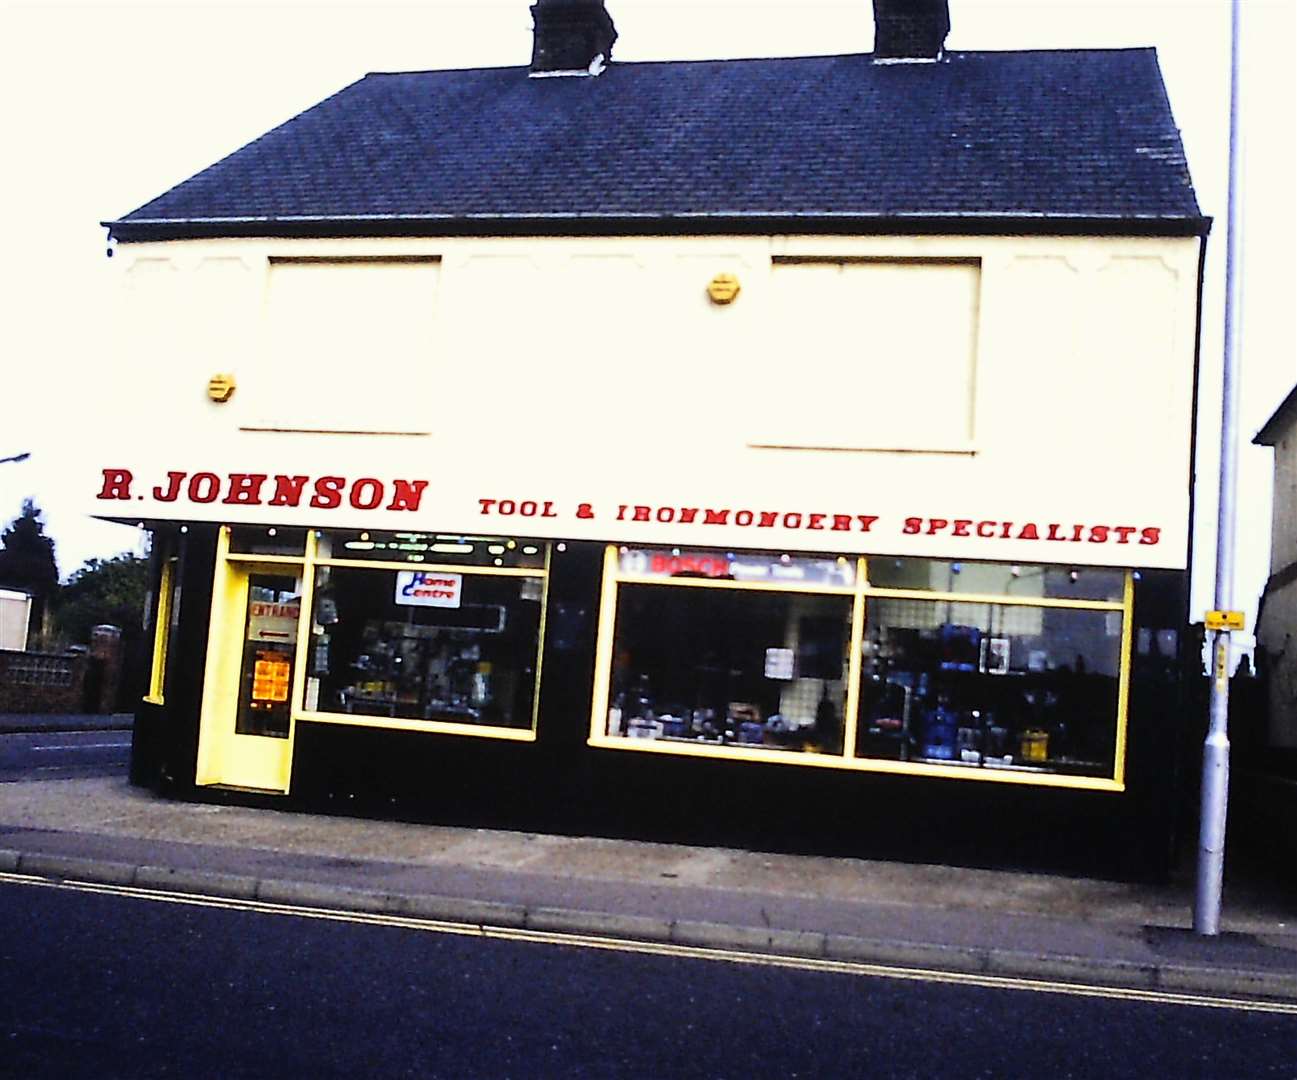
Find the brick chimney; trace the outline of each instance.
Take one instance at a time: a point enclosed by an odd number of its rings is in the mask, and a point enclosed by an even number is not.
[[[941,58],[945,40],[950,28],[948,0],[873,0],[875,20],[875,40],[873,57],[875,62],[934,62]]]
[[[617,32],[602,0],[538,0],[530,9],[534,22],[533,54],[530,69],[530,77],[567,76],[594,76],[599,74],[610,59]]]

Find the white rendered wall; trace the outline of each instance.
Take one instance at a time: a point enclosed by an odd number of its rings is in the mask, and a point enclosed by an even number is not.
[[[117,247],[120,300],[112,361],[86,374],[113,402],[79,463],[88,512],[107,517],[404,528],[613,540],[634,543],[910,554],[996,560],[1184,568],[1187,557],[1193,360],[1199,244],[1198,239],[756,237],[747,238],[444,239],[191,241]],[[276,474],[308,477],[299,505],[270,506]],[[707,283],[721,271],[737,276],[742,292],[725,307],[708,300]],[[387,510],[395,479],[424,482],[416,509]],[[339,506],[308,505],[317,478],[341,477]],[[233,373],[238,389],[224,405],[207,400],[207,380],[216,373]],[[227,503],[230,473],[258,476],[251,503]],[[223,487],[204,480],[190,499],[192,476],[210,471]],[[360,477],[384,484],[378,507],[375,487],[352,491]]]

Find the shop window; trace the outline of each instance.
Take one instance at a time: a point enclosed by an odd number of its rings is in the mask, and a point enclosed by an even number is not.
[[[533,729],[544,591],[544,575],[441,566],[401,570],[334,563],[316,568],[306,703],[307,712],[342,717],[378,717],[483,728]]]
[[[863,655],[856,753],[867,758],[954,764],[966,767],[1105,777],[1114,775],[1121,669],[1121,612],[871,597],[869,601]]]
[[[609,549],[606,555],[590,742],[596,746],[1090,788],[1121,789],[1133,585],[1128,571],[879,558],[863,559],[714,551]]]
[[[830,754],[842,753],[855,573],[855,560],[749,553],[640,549],[615,551],[618,586],[612,641],[604,648],[610,667],[605,711],[598,721],[597,738],[671,746],[722,747]]]
[[[612,695],[605,732],[612,737],[690,742],[703,745],[754,746],[788,750],[841,754],[851,605],[849,597],[725,589],[689,590],[628,583],[621,588],[613,650]]]

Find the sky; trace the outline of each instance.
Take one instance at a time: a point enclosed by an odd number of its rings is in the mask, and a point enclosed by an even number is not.
[[[410,0],[400,3],[282,2],[20,3],[2,0],[0,72],[8,165],[0,179],[9,219],[5,227],[3,348],[0,372],[0,458],[29,451],[26,462],[0,464],[0,525],[15,516],[28,496],[42,508],[64,578],[90,558],[143,549],[141,535],[131,527],[94,521],[81,513],[61,467],[77,448],[78,416],[112,403],[84,401],[75,392],[77,370],[113,361],[107,335],[110,287],[103,220],[122,215],[368,72],[527,64],[531,45],[529,0]],[[1201,207],[1216,220],[1208,246],[1203,316],[1192,606],[1195,618],[1212,605],[1220,412],[1228,126],[1229,0],[951,0],[950,50],[1156,46]],[[1236,606],[1247,611],[1249,631],[1268,571],[1272,450],[1251,446],[1251,438],[1297,381],[1297,194],[1297,6],[1289,0],[1243,0],[1243,294]],[[873,35],[871,0],[607,0],[619,33],[613,61],[833,54],[871,51]]]

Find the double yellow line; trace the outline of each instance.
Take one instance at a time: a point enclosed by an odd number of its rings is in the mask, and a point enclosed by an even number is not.
[[[229,910],[492,939],[637,954],[890,979],[1170,1005],[1297,1016],[1297,1003],[1266,1001],[959,972],[922,969],[863,962],[824,959],[624,939],[576,933],[563,933],[452,922],[391,914],[339,910],[72,880],[57,880],[0,871],[0,883],[115,896],[194,907]]]

